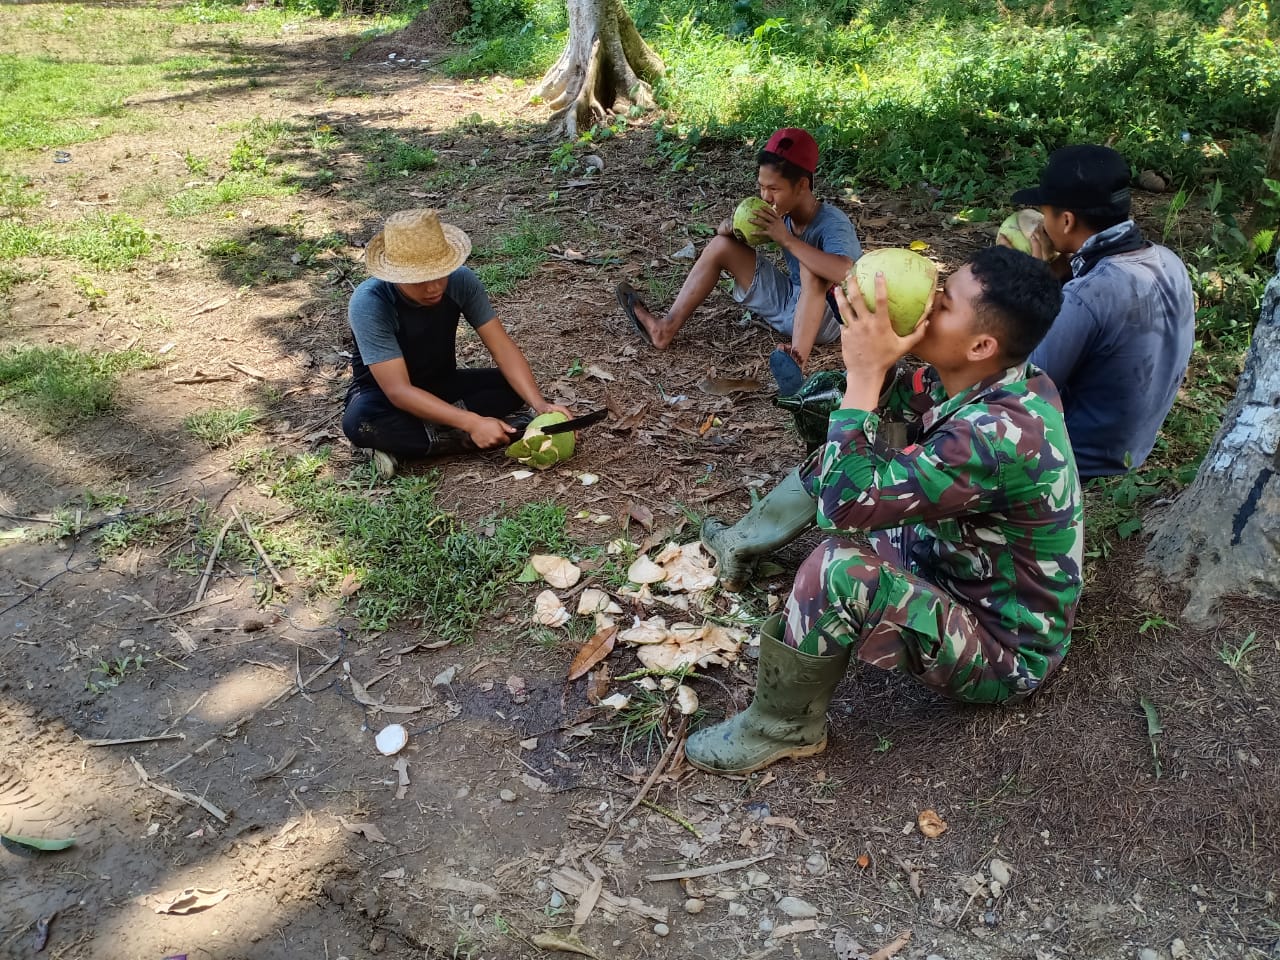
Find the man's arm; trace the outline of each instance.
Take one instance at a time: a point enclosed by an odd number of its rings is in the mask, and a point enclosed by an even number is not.
[[[827,252],[805,242],[791,232],[783,219],[770,207],[764,207],[753,216],[754,223],[767,229],[769,237],[781,247],[795,256],[801,267],[828,284],[837,283],[844,280],[853,266],[853,259],[847,255]]]
[[[571,417],[571,411],[562,405],[549,403],[542,395],[526,358],[498,318],[495,317],[475,329],[493,358],[497,367],[514,390],[538,413],[557,411]]]

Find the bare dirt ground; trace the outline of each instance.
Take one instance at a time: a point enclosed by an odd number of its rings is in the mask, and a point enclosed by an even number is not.
[[[214,565],[209,604],[190,611],[208,547],[193,572],[170,561],[237,509],[269,520],[290,508],[231,468],[237,457],[265,446],[296,453],[332,443],[337,472],[362,462],[336,432],[346,375],[345,299],[362,274],[359,246],[392,209],[435,204],[484,246],[525,216],[556,221],[562,239],[536,274],[495,304],[550,393],[583,410],[609,403],[627,422],[585,432],[572,462],[519,483],[499,454],[441,465],[440,505],[470,520],[537,499],[622,518],[628,502],[649,508],[657,530],[676,531],[689,509],[733,515],[800,456],[800,444],[764,390],[728,399],[699,391],[706,376],[767,378],[768,335],[739,321],[728,298],[716,297],[665,356],[643,349],[613,303],[612,284],[625,275],[659,301],[680,283],[691,223],[711,223],[752,185],[749,150],[708,147],[691,173],[671,174],[644,124],[595,145],[603,173],[553,169],[537,111],[510,81],[461,82],[431,70],[443,51],[384,37],[345,60],[359,28],[343,23],[307,23],[220,49],[212,30],[179,38],[226,61],[178,94],[134,96],[151,129],[71,146],[73,163],[31,162],[50,221],[124,199],[162,239],[162,253],[101,280],[106,293],[92,306],[71,280],[75,266],[50,260],[45,278],[16,287],[0,315],[3,343],[62,343],[98,351],[137,345],[163,355],[163,366],[126,375],[117,411],[55,437],[13,412],[0,439],[0,529],[39,528],[64,504],[81,504],[82,537],[16,539],[0,548],[0,816],[78,838],[70,851],[35,856],[0,849],[0,956],[65,958],[534,957],[537,934],[569,931],[584,900],[598,899],[577,933],[591,955],[633,958],[856,957],[849,936],[880,958],[986,958],[1279,957],[1280,639],[1276,606],[1230,606],[1215,632],[1178,628],[1174,592],[1138,584],[1138,546],[1121,542],[1093,562],[1074,650],[1057,679],[1029,704],[1008,711],[957,708],[900,679],[864,670],[839,690],[828,753],[741,781],[714,780],[675,761],[630,810],[667,740],[625,742],[565,676],[575,645],[531,643],[527,612],[536,589],[520,584],[467,643],[434,649],[430,621],[362,634],[342,598],[313,593],[299,570],[273,591],[264,569],[230,558]],[[164,216],[164,200],[191,178],[183,151],[225,156],[252,117],[335,133],[337,148],[289,157],[308,186],[292,197],[250,200],[181,221]],[[946,263],[989,239],[987,228],[953,227],[918,198],[870,193],[840,201],[872,247],[925,239]],[[105,513],[84,500],[86,490],[128,496],[127,511],[184,513],[187,527],[165,542],[101,558],[90,531]],[[354,141],[382,131],[424,137],[441,156],[439,168],[409,177],[370,178]],[[183,417],[212,406],[248,404],[269,412],[256,435],[211,454],[182,430]],[[699,688],[710,721],[748,702],[751,666],[712,669]],[[394,719],[410,729],[403,773],[374,748],[373,733]],[[101,661],[142,654],[146,665],[109,689],[88,688]],[[234,239],[256,256],[247,275],[207,252],[212,238]],[[385,703],[424,705],[405,717],[359,704],[350,677],[370,684]],[[194,913],[164,912],[187,887],[226,898]],[[346,242],[314,262],[293,259],[302,241],[336,234]],[[601,545],[620,529],[573,519],[574,541]],[[679,882],[645,877],[743,860],[756,862]],[[914,825],[922,810],[935,809],[949,829],[929,840]],[[1234,670],[1220,653],[1254,633],[1255,652]],[[1141,700],[1155,706],[1164,731],[1151,739]],[[617,650],[614,675],[635,668],[634,654]],[[615,379],[570,374],[575,359]],[[166,738],[96,747],[95,739]],[[805,554],[799,544],[780,558],[790,568]],[[451,685],[431,682],[457,665]]]

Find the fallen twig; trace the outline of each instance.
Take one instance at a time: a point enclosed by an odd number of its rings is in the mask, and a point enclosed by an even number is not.
[[[688,831],[696,837],[700,839],[701,835],[694,825],[688,820],[674,811],[646,799],[641,801],[641,805],[671,820]]]
[[[234,518],[239,521],[246,535],[270,574],[277,587],[284,587],[286,583],[253,533],[248,521],[240,514],[237,507],[233,505],[231,509]]]
[[[677,879],[688,879],[709,876],[733,870],[745,868],[773,857],[774,853],[768,853],[756,857],[727,862],[700,867],[692,867],[685,869],[666,873],[649,875],[645,877],[646,881],[655,882]]]
[[[193,601],[197,603],[203,599],[209,583],[225,537],[228,531],[234,522],[234,518],[230,518],[225,523],[218,534],[212,547],[208,560]]]
[[[251,775],[250,779],[256,782],[261,782],[277,775],[288,769],[295,759],[297,755],[297,749],[289,749],[282,759],[266,771],[258,774]]]
[[[594,851],[598,853],[612,836],[617,824],[623,822],[641,803],[668,764],[678,748],[683,742],[688,717],[682,716],[676,732],[646,780],[623,813],[614,818],[608,830]]]
[[[82,740],[83,745],[91,747],[102,747],[160,741],[185,739],[185,735],[180,733],[173,734],[169,733],[162,733],[157,735],[126,738]]]
[[[129,757],[142,783],[172,798],[200,807],[208,812],[221,822],[226,823],[228,819],[228,815],[215,805],[201,797],[190,794],[165,786],[154,781],[135,757]]]
[[[199,610],[206,607],[226,602],[234,598],[230,596],[221,596],[190,604],[178,609],[153,616],[143,618],[143,622],[154,622],[179,616]]]

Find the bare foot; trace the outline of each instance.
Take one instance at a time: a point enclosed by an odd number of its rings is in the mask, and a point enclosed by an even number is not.
[[[659,350],[666,350],[674,338],[674,331],[669,330],[664,317],[660,317],[648,309],[643,303],[635,302],[633,309],[636,317],[648,332],[653,346]]]

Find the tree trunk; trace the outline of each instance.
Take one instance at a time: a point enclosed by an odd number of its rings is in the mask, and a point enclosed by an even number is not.
[[[558,61],[547,73],[532,95],[543,100],[553,111],[551,122],[561,124],[568,137],[576,137],[580,131],[634,104],[646,109],[654,107],[651,83],[663,73],[666,67],[640,36],[621,0],[567,0],[569,40]]]
[[[1147,562],[1167,578],[1187,584],[1191,595],[1182,616],[1194,624],[1212,623],[1215,603],[1225,595],[1280,598],[1280,253],[1276,261],[1277,274],[1267,285],[1261,312],[1235,396],[1224,417],[1224,421],[1191,486],[1158,519],[1147,552]]]

